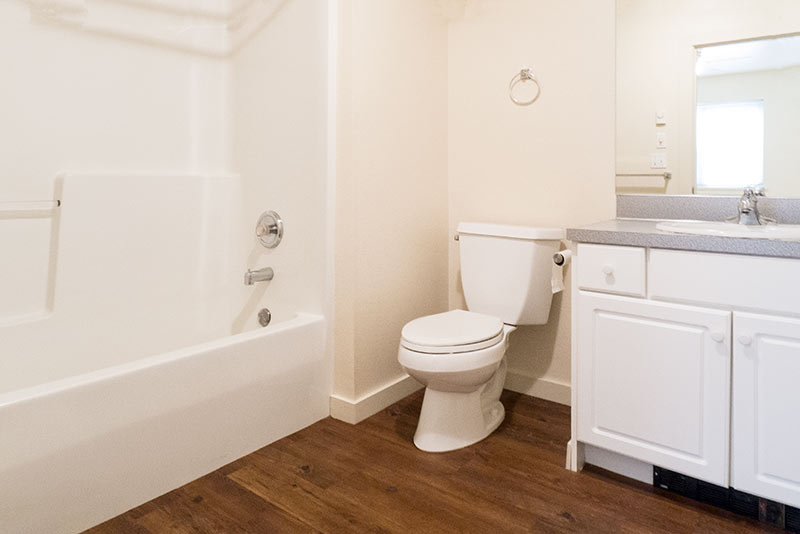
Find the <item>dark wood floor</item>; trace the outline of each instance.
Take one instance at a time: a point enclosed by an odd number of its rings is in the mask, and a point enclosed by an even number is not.
[[[329,418],[239,460],[88,531],[92,534],[156,533],[379,532],[504,532],[717,533],[778,532],[733,514],[675,496],[592,467],[578,474],[564,470],[565,446],[569,436],[569,408],[507,391],[502,397],[508,414],[504,423],[491,437],[467,449],[443,454],[428,454],[414,448],[412,439],[422,398],[420,391],[354,427]]]

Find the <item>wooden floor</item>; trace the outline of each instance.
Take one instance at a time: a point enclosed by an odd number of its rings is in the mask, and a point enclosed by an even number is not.
[[[502,398],[508,414],[501,427],[486,440],[467,449],[443,454],[424,453],[414,448],[412,439],[422,398],[420,391],[356,426],[328,418],[180,488],[87,531],[92,534],[159,533],[423,532],[515,532],[704,533],[783,532],[765,528],[756,522],[652,488],[591,467],[578,474],[564,470],[565,446],[569,436],[569,408],[506,391]]]

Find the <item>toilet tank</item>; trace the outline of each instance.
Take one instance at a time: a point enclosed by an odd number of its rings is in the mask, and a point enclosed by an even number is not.
[[[560,240],[565,238],[564,229],[514,226],[463,222],[458,225],[461,279],[468,310],[498,317],[505,323],[512,325],[526,325],[545,324],[548,320],[553,293],[552,283],[553,254],[560,250]]]

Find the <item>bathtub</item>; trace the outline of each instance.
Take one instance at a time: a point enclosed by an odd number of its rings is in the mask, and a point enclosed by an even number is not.
[[[56,194],[61,206],[37,216],[7,214],[0,224],[13,224],[13,238],[28,247],[41,247],[41,256],[8,255],[4,262],[19,261],[18,273],[31,266],[43,268],[25,282],[0,281],[0,534],[78,532],[186,483],[328,415],[331,373],[321,301],[322,264],[303,250],[321,250],[290,208],[283,214],[291,231],[278,249],[268,250],[257,243],[253,230],[258,211],[241,218],[241,184],[239,176],[69,174],[58,179]],[[275,268],[275,281],[244,286],[243,271],[267,266]],[[258,310],[269,306],[274,320],[264,329],[257,323]]]
[[[0,394],[0,529],[4,534],[42,532],[53,533],[81,531],[177,487],[329,415],[329,367],[325,362],[325,321],[322,316],[300,313],[266,327],[87,373]]]

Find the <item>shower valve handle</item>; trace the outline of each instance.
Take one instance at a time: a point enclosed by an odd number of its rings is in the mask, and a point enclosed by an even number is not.
[[[278,246],[283,238],[284,232],[284,225],[280,216],[274,211],[270,210],[263,213],[259,218],[256,227],[256,235],[263,246],[270,249]]]

